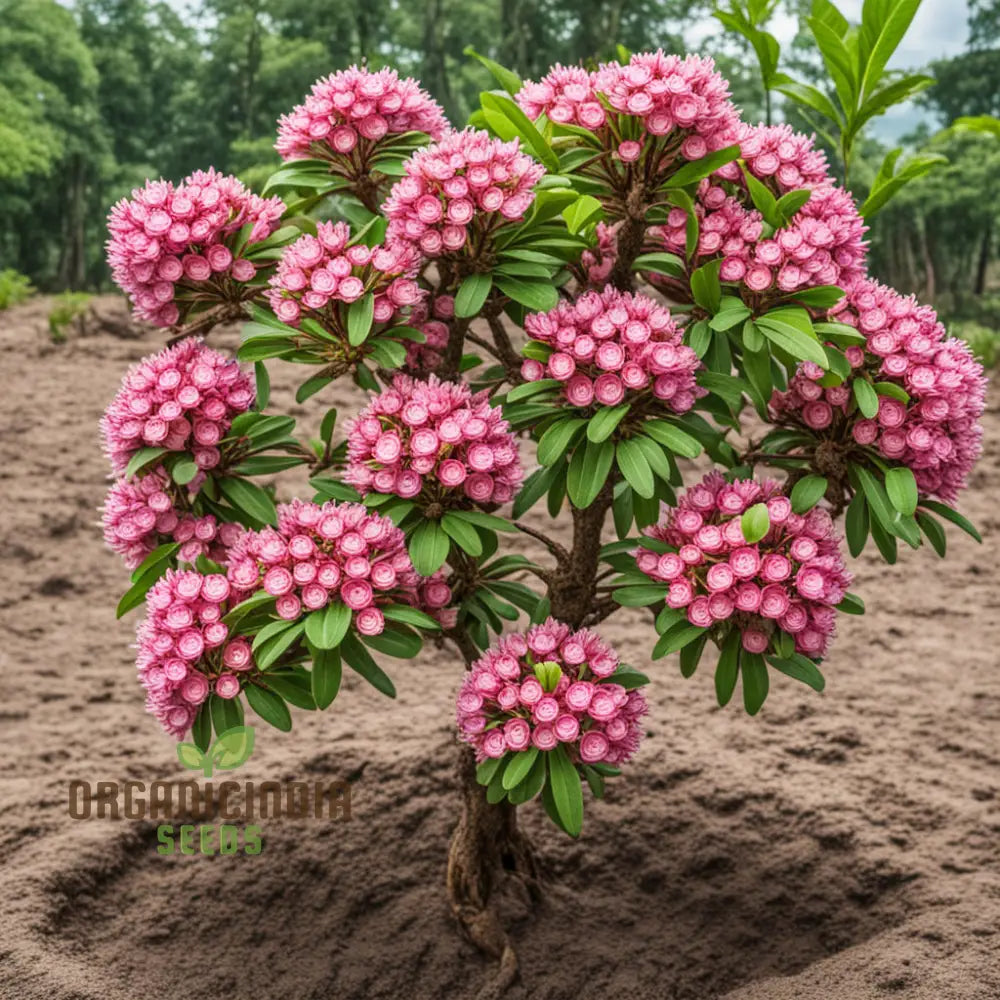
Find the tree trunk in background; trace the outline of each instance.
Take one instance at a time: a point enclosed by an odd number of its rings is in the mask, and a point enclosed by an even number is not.
[[[500,14],[501,29],[498,59],[500,63],[513,69],[521,76],[528,76],[532,74],[533,67],[529,52],[530,31],[529,14],[536,12],[534,0],[502,0]]]
[[[918,230],[924,270],[924,300],[929,304],[933,304],[936,293],[936,283],[934,266],[927,239],[925,226],[921,224]]]
[[[444,8],[444,0],[424,0],[423,43],[424,53],[421,76],[424,85],[443,107],[446,115],[454,124],[458,124],[457,108],[450,88],[447,71],[443,36],[446,23]]]
[[[979,256],[973,292],[977,295],[983,295],[985,291],[988,266],[992,247],[993,227],[992,218],[987,215],[986,226],[980,244]]]
[[[85,279],[86,262],[85,215],[84,210],[86,181],[82,159],[78,154],[70,159],[67,170],[66,211],[63,240],[57,276],[57,287],[61,290],[83,287]]]

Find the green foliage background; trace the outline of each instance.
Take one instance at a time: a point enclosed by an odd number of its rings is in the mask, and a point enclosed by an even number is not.
[[[53,0],[0,0],[0,267],[23,272],[42,290],[99,289],[109,282],[103,258],[104,224],[109,205],[151,175],[177,179],[193,169],[213,165],[254,184],[278,163],[272,147],[276,118],[297,103],[317,77],[362,60],[418,77],[442,104],[453,122],[462,122],[493,82],[485,69],[462,53],[468,45],[533,79],[555,62],[592,64],[615,55],[615,46],[699,51],[715,57],[748,121],[772,115],[812,132],[797,110],[772,93],[775,108],[768,108],[750,44],[707,18],[717,6],[704,0],[337,0],[199,0],[184,4],[145,0],[80,0],[66,7]],[[990,330],[1000,326],[1000,297],[996,272],[1000,137],[940,132],[957,117],[1000,113],[1000,0],[971,0],[967,51],[926,68],[939,82],[918,97],[926,121],[907,144],[947,154],[950,164],[912,183],[872,222],[872,268],[880,279]],[[850,185],[861,200],[887,150],[868,134],[856,145]],[[822,65],[803,30],[781,61],[802,80],[822,80]],[[803,20],[810,13],[807,0],[780,0],[779,6]],[[684,45],[696,33],[698,45]]]

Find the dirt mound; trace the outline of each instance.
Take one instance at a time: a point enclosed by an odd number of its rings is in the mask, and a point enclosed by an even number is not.
[[[456,936],[442,893],[447,837],[455,819],[451,707],[460,669],[451,653],[434,650],[391,669],[401,695],[392,703],[350,677],[332,712],[298,715],[291,735],[259,727],[257,749],[238,777],[251,780],[354,777],[351,822],[265,820],[262,855],[162,857],[152,822],[69,819],[68,782],[181,777],[172,743],[144,713],[131,655],[135,616],[115,623],[113,609],[126,577],[94,527],[107,473],[97,438],[97,420],[127,365],[160,345],[159,335],[96,331],[54,347],[37,304],[0,314],[0,482],[5,502],[0,544],[4,758],[0,767],[0,997],[47,1000],[217,1000],[220,996],[302,998],[465,998],[476,994],[492,967]],[[601,629],[629,661],[654,675],[647,741],[604,803],[590,804],[581,841],[565,839],[533,805],[521,811],[551,876],[545,902],[533,911],[511,891],[504,903],[523,969],[510,997],[773,1000],[886,997],[980,1000],[1000,996],[1000,829],[998,765],[1000,594],[989,546],[999,540],[1000,414],[986,417],[987,450],[963,506],[987,536],[984,548],[950,531],[948,561],[907,549],[889,570],[866,555],[853,566],[870,614],[842,622],[821,697],[787,679],[777,684],[758,719],[715,707],[710,670],[684,682],[673,658],[649,666],[649,634],[636,613],[622,612]],[[312,421],[326,404],[358,405],[349,390],[296,406],[292,376],[274,366],[274,406]],[[120,309],[111,299],[97,303],[110,316]]]

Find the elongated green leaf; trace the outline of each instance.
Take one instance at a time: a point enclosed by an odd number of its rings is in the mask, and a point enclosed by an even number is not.
[[[481,93],[480,100],[485,114],[491,126],[495,120],[494,116],[498,114],[507,120],[514,128],[517,134],[528,146],[528,151],[552,173],[558,173],[560,168],[558,158],[539,131],[511,97],[488,93]]]
[[[496,285],[503,294],[533,312],[546,312],[556,306],[559,298],[557,288],[550,282],[497,276]]]
[[[347,314],[348,341],[353,346],[358,346],[366,340],[371,330],[374,316],[374,295],[370,292],[349,305]]]
[[[465,278],[458,290],[455,299],[454,307],[456,316],[462,318],[475,317],[481,310],[492,287],[493,279],[491,273],[474,273]]]
[[[572,503],[579,509],[585,508],[591,504],[607,480],[615,454],[615,445],[608,440],[601,442],[590,442],[582,443],[577,447],[569,464],[567,479],[567,492]]]
[[[567,417],[552,423],[545,431],[539,440],[537,451],[537,457],[540,464],[544,466],[549,466],[561,459],[567,450],[579,437],[587,423],[586,419],[578,417]]]
[[[151,464],[162,456],[167,453],[167,449],[156,447],[144,447],[137,450],[130,459],[123,474],[125,479],[130,479],[147,466]]]
[[[352,619],[351,609],[339,602],[331,602],[324,607],[309,613],[305,620],[305,634],[311,644],[319,650],[331,650],[337,647],[349,629]]]
[[[796,680],[806,684],[818,692],[822,692],[825,687],[825,679],[815,663],[799,653],[787,658],[771,656],[766,657],[768,663],[777,670]]]
[[[764,538],[770,528],[770,520],[767,506],[763,503],[756,503],[744,512],[741,518],[741,529],[745,540],[750,544],[754,544]]]
[[[982,543],[983,539],[979,532],[971,522],[957,511],[940,502],[923,499],[920,503],[921,507],[925,508],[956,525],[978,542]]]
[[[697,182],[708,176],[726,164],[736,160],[741,154],[740,145],[734,144],[710,153],[699,159],[684,163],[666,179],[664,187],[671,188],[680,188]]]
[[[316,707],[321,710],[326,709],[334,700],[339,691],[342,677],[342,669],[339,653],[334,649],[312,648],[311,691]]]
[[[698,440],[686,432],[663,420],[656,419],[647,421],[643,425],[643,430],[646,434],[666,447],[676,454],[686,458],[695,458],[701,453],[702,447]]]
[[[256,714],[274,727],[286,732],[292,729],[292,721],[290,713],[284,700],[274,692],[253,684],[248,684],[244,690],[249,704]]]
[[[845,517],[845,530],[850,554],[856,558],[863,550],[869,534],[869,520],[866,500],[863,492],[858,491],[848,506]]]
[[[447,558],[450,547],[449,537],[438,521],[424,520],[409,537],[408,549],[413,566],[417,573],[423,576],[430,576],[442,566]]]
[[[582,830],[583,814],[582,786],[579,773],[570,761],[562,744],[558,744],[552,751],[548,751],[549,783],[555,808],[564,830],[572,836],[577,837]]]
[[[813,362],[824,369],[828,369],[828,361],[822,346],[815,337],[809,335],[785,320],[782,316],[774,316],[779,310],[775,310],[760,317],[756,322],[757,327],[767,339],[796,359]]]
[[[945,533],[941,525],[930,515],[919,511],[915,517],[919,526],[941,559],[945,557],[947,548],[947,541]]]
[[[767,668],[761,655],[744,651],[741,656],[740,668],[742,677],[744,707],[751,716],[757,713],[766,699],[769,687]]]
[[[588,440],[595,442],[605,441],[613,432],[630,409],[630,403],[624,403],[614,407],[602,407],[591,419],[588,424],[586,433]]]
[[[826,478],[816,475],[810,475],[801,479],[794,485],[790,497],[793,511],[798,514],[811,510],[824,495],[828,486],[828,482]]]
[[[483,551],[483,546],[479,534],[473,526],[453,513],[444,513],[440,523],[444,531],[452,540],[456,542],[463,551],[474,557],[481,555]]]
[[[361,643],[351,634],[347,634],[341,644],[340,651],[343,662],[352,668],[381,693],[391,698],[396,698],[396,691],[393,683],[387,674],[381,669]]]
[[[502,784],[505,789],[510,790],[514,788],[526,778],[533,767],[538,756],[538,751],[536,747],[531,747],[526,750],[514,753],[504,772],[502,779]]]
[[[870,419],[877,416],[879,407],[878,395],[872,385],[866,379],[858,377],[853,381],[853,393],[859,409],[864,416]]]
[[[616,449],[616,457],[618,466],[626,480],[637,494],[648,499],[653,497],[655,490],[653,473],[642,449],[634,439],[626,439],[618,442]]]
[[[251,517],[255,521],[265,524],[277,525],[277,516],[273,500],[265,491],[258,486],[244,479],[226,476],[216,479],[219,488],[225,498],[235,507]]]
[[[889,469],[885,475],[885,485],[887,494],[892,505],[896,510],[905,515],[913,515],[916,509],[918,500],[918,493],[917,486],[913,472],[908,467],[900,466]]]
[[[463,54],[476,60],[488,69],[503,89],[512,95],[516,95],[521,89],[523,85],[517,74],[492,60],[480,54],[473,46],[469,45],[463,49]]]
[[[390,656],[403,659],[410,659],[418,654],[422,646],[422,641],[419,634],[405,625],[397,624],[393,625],[387,624],[383,631],[377,635],[369,636],[362,636],[364,643],[376,650]]]
[[[718,704],[723,708],[731,700],[739,672],[741,645],[741,631],[737,628],[733,628],[729,633],[722,647],[715,674],[715,685]]]

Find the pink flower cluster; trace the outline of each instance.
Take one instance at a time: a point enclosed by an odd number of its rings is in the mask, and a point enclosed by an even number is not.
[[[704,391],[696,385],[695,374],[701,363],[693,350],[682,343],[681,333],[666,308],[641,293],[623,293],[610,286],[602,292],[587,292],[572,303],[563,302],[550,312],[529,315],[523,324],[531,337],[555,348],[545,364],[530,358],[522,363],[522,376],[529,382],[552,377],[564,383],[563,392],[569,404],[585,408],[594,403],[607,406],[619,405],[628,394],[649,391],[675,413],[685,412]]]
[[[440,142],[418,151],[404,163],[406,176],[394,185],[382,209],[388,219],[387,242],[401,241],[414,245],[424,256],[433,257],[462,250],[477,231],[482,233],[499,222],[521,220],[534,200],[534,185],[545,173],[544,167],[522,152],[516,139],[509,142],[491,138],[487,132],[468,129],[446,135]]]
[[[102,519],[105,541],[110,548],[121,556],[127,569],[135,569],[159,545],[172,541],[182,543],[177,555],[180,561],[193,564],[201,554],[218,563],[225,564],[229,548],[243,532],[242,525],[230,523],[218,524],[213,514],[201,516],[175,510],[174,487],[165,470],[159,467],[153,471],[129,481],[121,478],[111,488],[103,506]]]
[[[628,691],[612,679],[620,661],[614,650],[587,628],[574,632],[567,625],[551,618],[521,634],[504,635],[471,666],[457,698],[457,719],[461,740],[474,746],[478,762],[534,747],[543,752],[562,744],[576,763],[617,765],[629,761],[636,752],[642,735],[639,721],[648,709],[644,695],[638,690]],[[536,663],[554,664],[560,671],[555,687],[547,691],[533,669]]]
[[[426,500],[451,505],[463,495],[478,504],[503,503],[511,500],[524,475],[516,440],[499,407],[492,406],[485,392],[474,395],[465,383],[442,381],[432,374],[426,382],[398,374],[391,387],[372,397],[367,407],[345,426],[348,441],[347,466],[342,479],[364,493],[375,491],[412,499],[423,491]]]
[[[254,668],[250,642],[241,637],[230,639],[228,627],[220,620],[228,609],[231,586],[222,574],[203,575],[197,572],[168,570],[146,595],[146,615],[137,629],[137,667],[140,679],[147,692],[146,709],[157,718],[168,733],[179,739],[185,735],[195,720],[199,707],[213,692],[221,698],[231,699],[239,695],[245,678]]]
[[[426,298],[411,309],[408,324],[423,333],[426,339],[423,344],[413,341],[407,341],[406,346],[407,353],[404,367],[407,373],[418,377],[434,371],[442,364],[449,337],[449,329],[447,321],[454,317],[454,297],[449,295],[437,295],[432,298]]]
[[[330,601],[340,601],[353,611],[353,626],[364,636],[382,633],[385,622],[380,604],[405,603],[437,615],[450,602],[452,592],[440,576],[423,578],[413,570],[402,531],[389,519],[372,512],[360,504],[328,502],[322,505],[295,500],[278,507],[278,527],[245,532],[231,549],[227,572],[229,582],[242,599],[260,588],[276,598],[276,612],[282,619],[293,620],[303,614],[325,607]]]
[[[626,66],[615,63],[602,65],[594,76],[594,88],[606,97],[612,108],[621,113],[640,117],[647,131],[656,136],[666,135],[676,129],[687,134],[679,150],[686,159],[695,160],[730,143],[728,137],[738,120],[737,111],[730,101],[727,82],[715,69],[713,60],[693,55],[683,57],[664,54],[662,50],[633,54]]]
[[[759,180],[772,183],[777,195],[807,187],[812,188],[833,183],[824,151],[814,148],[815,138],[796,132],[787,124],[771,125],[751,125],[739,121],[731,135],[727,136],[727,144],[738,143],[747,168]],[[744,181],[739,164],[733,160],[717,171],[718,176],[742,185]]]
[[[760,654],[771,649],[775,627],[794,637],[796,651],[816,659],[824,656],[835,630],[836,606],[843,598],[851,578],[845,568],[830,514],[819,506],[800,516],[792,512],[791,502],[775,481],[736,480],[728,483],[719,472],[713,472],[683,494],[664,522],[647,531],[650,536],[667,542],[675,550],[662,554],[639,548],[636,559],[640,571],[667,585],[665,600],[670,608],[685,608],[688,620],[696,626],[740,629],[744,650]],[[742,533],[741,516],[750,506],[765,502],[770,518],[770,530],[760,542],[748,544]]]
[[[304,102],[279,119],[278,138],[275,147],[285,161],[314,157],[329,159],[338,154],[347,156],[359,145],[372,144],[386,137],[413,131],[425,133],[438,140],[449,127],[440,106],[411,78],[400,79],[395,70],[387,68],[376,71],[352,66],[315,82]]]
[[[820,285],[837,285],[848,290],[865,276],[866,242],[862,239],[866,229],[850,194],[842,189],[826,185],[813,189],[810,198],[785,227],[763,239],[764,222],[759,212],[744,205],[722,187],[705,181],[700,188],[696,207],[700,220],[698,257],[721,257],[720,279],[725,282],[739,283],[752,293],[761,294],[773,291],[785,294]],[[684,251],[687,215],[683,209],[673,208],[659,232],[666,247],[672,251]]]
[[[982,429],[979,420],[984,408],[986,381],[983,368],[963,341],[948,337],[934,310],[871,280],[858,283],[830,317],[854,327],[867,336],[866,347],[852,346],[844,351],[856,374],[841,385],[825,388],[818,384],[824,373],[812,364],[803,364],[789,382],[789,391],[775,394],[771,406],[779,421],[796,423],[842,442],[849,436],[857,445],[875,448],[885,458],[911,468],[921,493],[954,503],[982,449]],[[852,404],[852,383],[859,376],[900,385],[910,397],[908,402],[880,394],[877,417],[866,419]]]
[[[133,302],[138,317],[165,328],[182,319],[177,294],[189,291],[210,292],[220,301],[240,300],[243,292],[237,286],[254,279],[255,265],[244,257],[234,255],[231,239],[248,223],[253,226],[242,252],[268,237],[276,229],[285,207],[279,198],[264,199],[250,192],[237,178],[211,170],[194,172],[177,186],[166,181],[147,181],[145,188],[132,191],[132,199],[122,199],[113,207],[109,216],[108,260],[114,279]]]
[[[514,98],[530,119],[537,119],[543,112],[554,124],[573,125],[595,131],[606,123],[607,114],[594,88],[594,74],[580,67],[565,67],[558,63],[551,67],[548,73],[538,82],[527,81]]]
[[[134,453],[145,446],[161,447],[173,452],[190,451],[201,470],[217,467],[221,459],[219,443],[226,435],[235,416],[250,409],[256,396],[253,383],[234,361],[207,346],[199,339],[189,338],[173,346],[147,357],[129,370],[118,393],[108,407],[101,421],[101,429],[106,451],[114,471],[121,475]]]
[[[322,312],[332,303],[351,304],[370,291],[374,294],[374,320],[378,323],[389,323],[404,309],[420,302],[424,293],[414,279],[419,261],[418,254],[408,244],[392,243],[371,248],[361,243],[350,244],[350,229],[346,223],[319,222],[316,236],[303,235],[285,249],[266,294],[269,302],[277,317],[286,323],[297,326],[303,314]]]
[[[553,122],[598,131],[607,123],[606,103],[619,113],[640,118],[646,131],[653,136],[664,136],[676,130],[684,134],[680,154],[691,161],[732,142],[730,136],[738,121],[736,110],[729,100],[728,85],[711,60],[692,55],[683,58],[658,51],[634,54],[626,66],[617,63],[603,64],[597,72],[557,64],[538,82],[526,82],[515,98],[527,115],[533,119],[544,113]],[[641,142],[627,140],[617,145],[618,156],[625,162],[635,161],[641,153]]]

